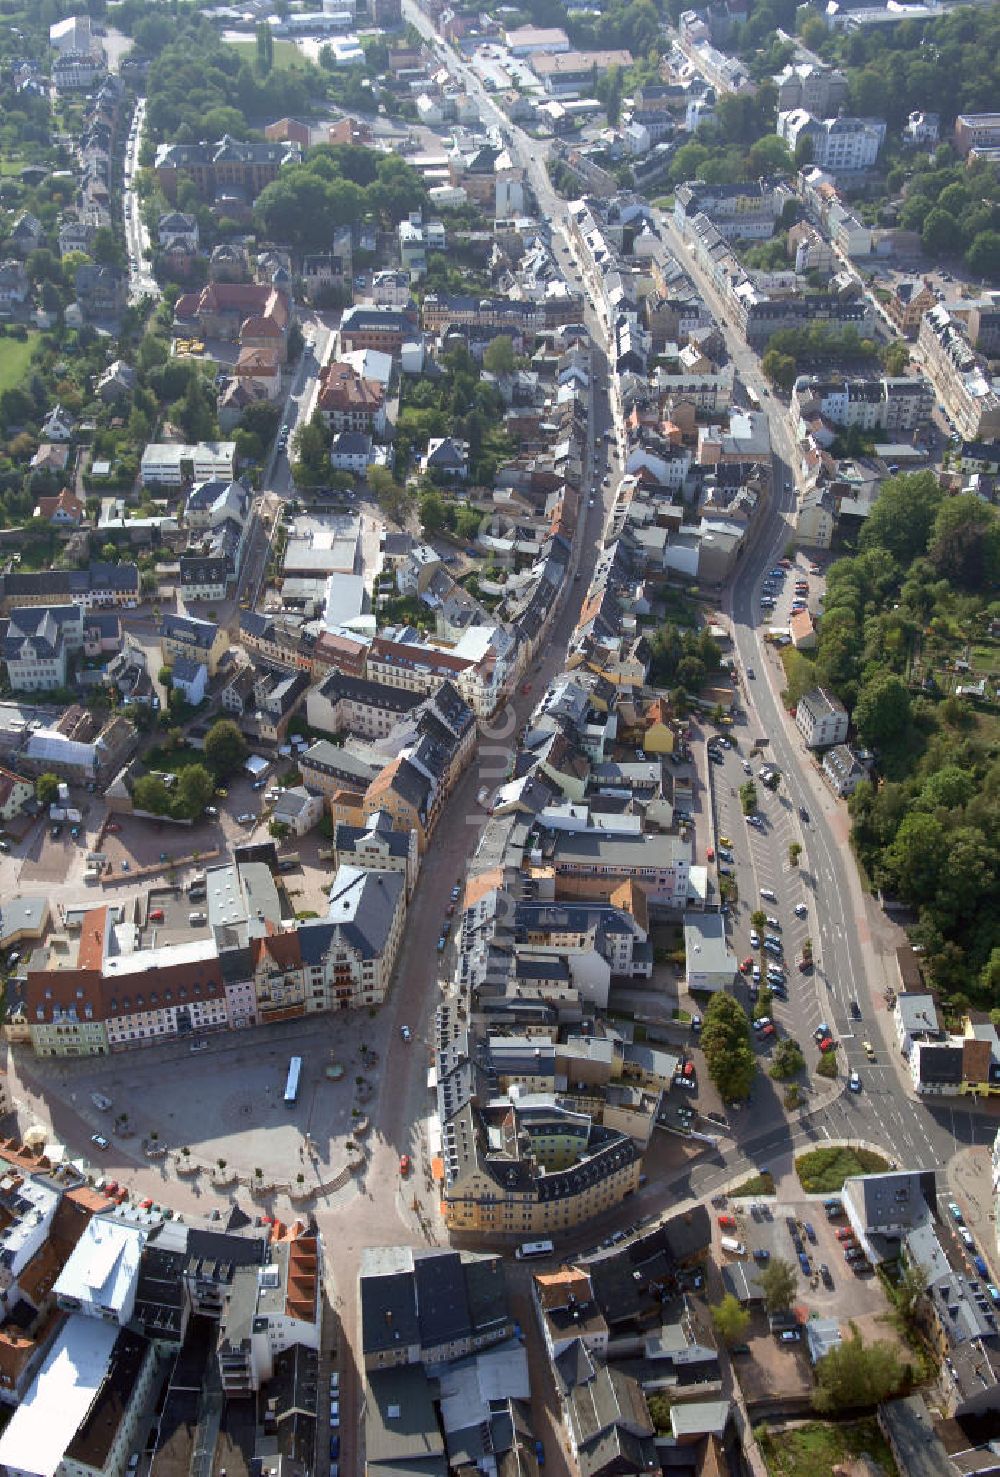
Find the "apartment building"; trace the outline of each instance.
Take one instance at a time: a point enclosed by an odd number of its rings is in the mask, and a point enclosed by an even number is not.
[[[846,739],[849,723],[847,710],[835,695],[823,688],[814,688],[800,698],[796,711],[796,724],[808,748],[825,748],[844,743]]]
[[[237,466],[236,442],[205,442],[194,445],[175,443],[150,443],[144,448],[140,464],[140,474],[143,486],[181,487],[187,484],[220,480],[230,482],[235,478]]]
[[[444,1176],[442,1188],[443,1214],[448,1230],[473,1234],[500,1233],[522,1237],[568,1231],[616,1205],[638,1185],[641,1162],[640,1150],[627,1135],[598,1125],[588,1114],[577,1112],[549,1094],[529,1094],[523,1098],[476,1108],[470,1101],[442,1118]],[[438,1105],[447,1104],[453,1085],[448,1079]]]
[[[222,657],[229,645],[229,639],[225,630],[216,623],[185,615],[167,613],[162,618],[160,630],[161,651],[165,664],[181,657],[204,663],[211,678],[216,675]]]
[[[987,361],[970,345],[965,324],[951,314],[946,306],[939,304],[925,313],[920,325],[918,344],[924,356],[925,369],[946,411],[963,437],[973,441],[989,441],[1000,437],[1000,396],[994,388]]]
[[[757,181],[735,184],[708,184],[700,180],[688,181],[678,186],[674,198],[674,220],[682,234],[687,234],[690,220],[703,213],[726,239],[766,240],[772,237],[786,202],[795,197],[783,181],[762,179]]]
[[[633,881],[641,887],[651,906],[679,906],[687,900],[691,859],[691,843],[681,837],[660,833],[615,836],[593,829],[585,831],[545,832],[530,850],[525,862],[527,875],[550,873],[554,877],[557,895],[562,898],[610,899],[611,892],[622,882]]]
[[[853,173],[873,167],[885,138],[886,127],[885,120],[840,116],[818,118],[805,108],[799,107],[787,112],[779,112],[776,131],[794,153],[801,141],[807,139],[813,144],[813,164],[833,175]]]
[[[379,381],[362,377],[350,364],[332,362],[321,370],[317,406],[327,427],[335,433],[348,432],[359,432],[376,437],[384,436],[386,430],[385,389]]]
[[[792,391],[791,410],[800,420],[800,433],[809,420],[817,414],[838,427],[857,427],[864,431],[883,430],[897,432],[911,431],[924,423],[933,406],[933,393],[924,377],[885,377],[875,380],[858,378],[833,380],[812,375],[798,377]]]
[[[45,570],[37,572],[0,574],[0,610],[7,614],[17,607],[78,605],[86,610],[117,607],[133,607],[138,603],[140,591],[138,567],[133,563],[110,564],[93,560],[85,570]]]
[[[956,117],[954,127],[954,144],[957,152],[965,158],[973,150],[987,150],[1000,148],[1000,113],[960,114]]]
[[[364,825],[354,826],[342,821],[334,825],[332,866],[349,865],[375,871],[400,871],[405,878],[407,900],[411,896],[417,880],[419,865],[418,837],[414,831],[397,831],[385,812],[375,812]]]
[[[398,356],[404,344],[419,337],[419,322],[415,309],[377,306],[369,304],[355,304],[345,310],[341,318],[340,339],[342,351],[374,350]]]
[[[888,296],[884,303],[885,310],[900,335],[909,340],[916,339],[923,315],[936,305],[938,299],[927,281],[897,280],[890,288]]]
[[[67,660],[70,655],[81,650],[84,643],[84,613],[81,605],[31,606],[15,609],[8,619],[0,621],[0,655],[7,669],[8,680],[13,691],[39,691],[65,687],[67,682]]]
[[[185,178],[193,182],[203,200],[213,202],[219,194],[224,195],[235,189],[250,206],[266,185],[276,179],[281,169],[302,159],[301,144],[288,140],[253,139],[237,140],[227,135],[215,143],[164,144],[157,147],[153,165],[158,184],[169,201],[176,203],[180,179]]]
[[[848,84],[845,75],[835,68],[808,63],[788,64],[773,80],[777,88],[777,111],[781,112],[803,109],[817,117],[834,118],[848,99]]]
[[[319,1351],[322,1313],[322,1260],[319,1239],[297,1223],[283,1235],[272,1237],[264,1265],[237,1268],[220,1314],[217,1353],[218,1368],[223,1393],[230,1399],[246,1399],[261,1389],[274,1375],[277,1360],[290,1349],[297,1347]]]
[[[508,1340],[514,1332],[508,1305],[503,1257],[444,1248],[376,1247],[363,1250],[358,1283],[358,1324],[365,1371],[464,1359],[477,1352]]]

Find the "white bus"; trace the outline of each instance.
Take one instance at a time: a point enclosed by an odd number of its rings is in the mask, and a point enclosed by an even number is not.
[[[522,1260],[551,1255],[554,1251],[554,1243],[550,1240],[542,1240],[534,1242],[525,1242],[518,1247],[515,1254],[517,1259]]]
[[[290,1060],[284,1095],[284,1104],[289,1107],[295,1105],[298,1094],[302,1062],[302,1058],[294,1055]]]

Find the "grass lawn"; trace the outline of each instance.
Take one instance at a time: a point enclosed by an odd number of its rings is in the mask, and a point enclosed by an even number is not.
[[[832,1147],[815,1150],[800,1156],[795,1161],[795,1168],[804,1191],[815,1193],[832,1193],[840,1190],[847,1177],[869,1173],[880,1173],[889,1170],[889,1162],[882,1156],[868,1150]]]
[[[168,773],[175,773],[193,764],[200,764],[209,769],[204,753],[192,748],[182,747],[175,749],[169,749],[162,746],[154,746],[145,754],[145,761],[148,771],[156,770]]]
[[[7,336],[0,339],[0,393],[8,389],[18,387],[27,377],[34,347],[40,335],[30,331],[24,341]]]
[[[773,1176],[768,1172],[752,1176],[736,1188],[727,1193],[732,1197],[763,1196],[774,1196],[776,1192]]]
[[[863,1454],[871,1456],[890,1477],[899,1472],[874,1417],[860,1420],[839,1423],[814,1421],[798,1426],[758,1432],[759,1442],[770,1472],[776,1477],[815,1477],[819,1474],[831,1472],[838,1463]]]
[[[987,674],[994,676],[1000,673],[1000,645],[992,643],[988,645],[973,645],[970,655],[970,662],[976,676]]]
[[[282,39],[275,39],[273,45],[273,65],[275,69],[290,69],[304,66],[306,60],[293,41]],[[244,40],[227,43],[252,65],[256,61],[257,49],[255,37]]]

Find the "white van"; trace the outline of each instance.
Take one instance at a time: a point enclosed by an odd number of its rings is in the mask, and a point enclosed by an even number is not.
[[[745,1257],[747,1253],[746,1246],[736,1238],[724,1235],[721,1239],[720,1244],[723,1251],[735,1257]]]

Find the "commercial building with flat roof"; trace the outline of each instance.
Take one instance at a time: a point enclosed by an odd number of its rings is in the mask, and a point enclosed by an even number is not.
[[[714,992],[730,987],[736,978],[737,960],[728,945],[725,932],[725,920],[720,913],[685,913],[683,923],[684,931],[687,989]]]

